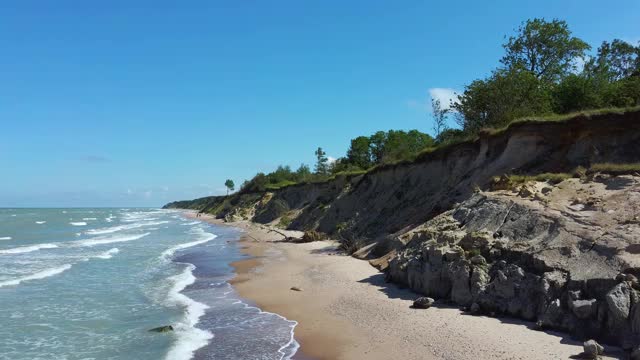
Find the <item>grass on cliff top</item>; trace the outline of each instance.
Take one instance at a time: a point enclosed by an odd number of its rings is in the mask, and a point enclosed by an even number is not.
[[[640,106],[632,106],[634,107],[612,108],[605,108],[575,112],[566,114],[552,114],[541,116],[537,116],[525,117],[513,120],[508,124],[500,128],[486,128],[481,130],[482,133],[489,135],[495,135],[504,132],[513,125],[527,123],[531,124],[535,123],[558,122],[570,121],[571,120],[578,117],[583,117],[590,118],[595,116],[616,114],[621,115],[636,111],[640,111]]]

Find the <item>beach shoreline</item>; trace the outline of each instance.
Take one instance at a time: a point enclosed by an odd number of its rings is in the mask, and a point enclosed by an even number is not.
[[[199,219],[218,225],[237,227],[244,231],[239,245],[248,258],[230,264],[235,268],[236,276],[230,282],[241,297],[250,300],[263,310],[275,313],[298,322],[294,330],[295,338],[301,347],[293,359],[386,359],[399,357],[406,359],[476,359],[480,358],[501,359],[569,359],[582,353],[582,343],[562,333],[534,331],[532,323],[510,318],[496,318],[466,315],[456,307],[440,304],[428,310],[417,310],[409,308],[417,294],[385,282],[383,274],[366,262],[340,253],[336,242],[326,241],[298,244],[280,242],[282,236],[272,232],[265,226],[248,222],[226,223],[204,214]],[[293,291],[290,287],[298,287],[303,291]]]

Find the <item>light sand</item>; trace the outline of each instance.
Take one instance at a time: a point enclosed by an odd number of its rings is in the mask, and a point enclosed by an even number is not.
[[[253,301],[264,310],[280,314],[299,323],[295,330],[296,339],[301,343],[300,359],[457,359],[574,359],[582,350],[581,342],[570,340],[567,335],[531,330],[532,324],[512,319],[503,319],[466,315],[456,308],[436,306],[426,310],[411,309],[412,300],[416,298],[416,294],[385,283],[383,275],[366,262],[337,253],[335,242],[327,241],[299,244],[277,242],[282,236],[267,231],[264,227],[247,223],[232,224],[247,231],[242,242],[243,250],[254,258],[233,264],[238,274],[233,284],[241,296]],[[293,285],[304,290],[300,292],[290,290]]]

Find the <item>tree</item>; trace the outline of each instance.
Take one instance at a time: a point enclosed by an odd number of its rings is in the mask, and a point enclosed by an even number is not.
[[[373,163],[378,164],[382,163],[385,150],[385,144],[387,140],[387,134],[383,131],[379,131],[369,137],[372,159]]]
[[[347,152],[347,157],[346,161],[351,164],[355,165],[361,169],[368,169],[372,165],[371,144],[370,138],[365,136],[360,136],[351,140],[350,147]]]
[[[466,86],[464,92],[458,96],[458,101],[451,106],[463,117],[462,125],[465,131],[473,133],[484,127],[503,127],[513,120],[522,117],[534,115],[543,115],[551,113],[551,96],[547,85],[538,79],[530,72],[517,69],[508,70],[498,69],[486,80],[476,80]]]
[[[225,182],[225,186],[227,189],[227,196],[229,193],[229,191],[233,191],[235,187],[233,180],[229,179],[228,178]]]
[[[634,75],[640,76],[640,46],[634,46],[622,40],[615,39],[610,43],[604,41],[598,49],[597,57],[589,61],[585,69],[593,74],[597,74],[607,77],[609,81],[616,81],[628,78]]]
[[[315,173],[319,175],[323,175],[323,176],[328,174],[329,167],[328,166],[328,159],[326,156],[326,152],[323,151],[321,147],[317,147],[319,148],[315,151],[316,158],[317,158],[316,162]]]
[[[433,99],[433,97],[431,101],[432,105],[432,113],[434,120],[434,128],[435,136],[438,137],[440,136],[441,132],[447,130],[447,123],[446,125],[447,114],[449,113],[450,109],[442,107],[439,99]]]
[[[572,37],[566,22],[555,19],[550,22],[537,18],[528,20],[520,26],[516,36],[511,36],[503,46],[506,52],[501,61],[508,70],[518,69],[529,71],[538,79],[548,82],[557,82],[575,68],[575,61],[579,58],[584,58],[585,52],[590,49],[589,45],[577,37]]]
[[[299,168],[295,171],[296,181],[300,182],[308,180],[311,176],[311,172],[309,166],[305,164],[301,164]]]

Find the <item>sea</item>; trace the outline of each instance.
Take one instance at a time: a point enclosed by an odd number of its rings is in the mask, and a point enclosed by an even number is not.
[[[294,336],[295,322],[273,313],[263,311],[237,294],[229,282],[235,275],[230,263],[245,258],[238,246],[241,230],[230,227],[217,226],[190,218],[179,210],[147,209],[70,208],[66,209],[0,209],[0,359],[24,360],[91,359],[179,360],[198,359],[291,359],[299,348]],[[174,331],[154,332],[149,329],[171,325]]]

